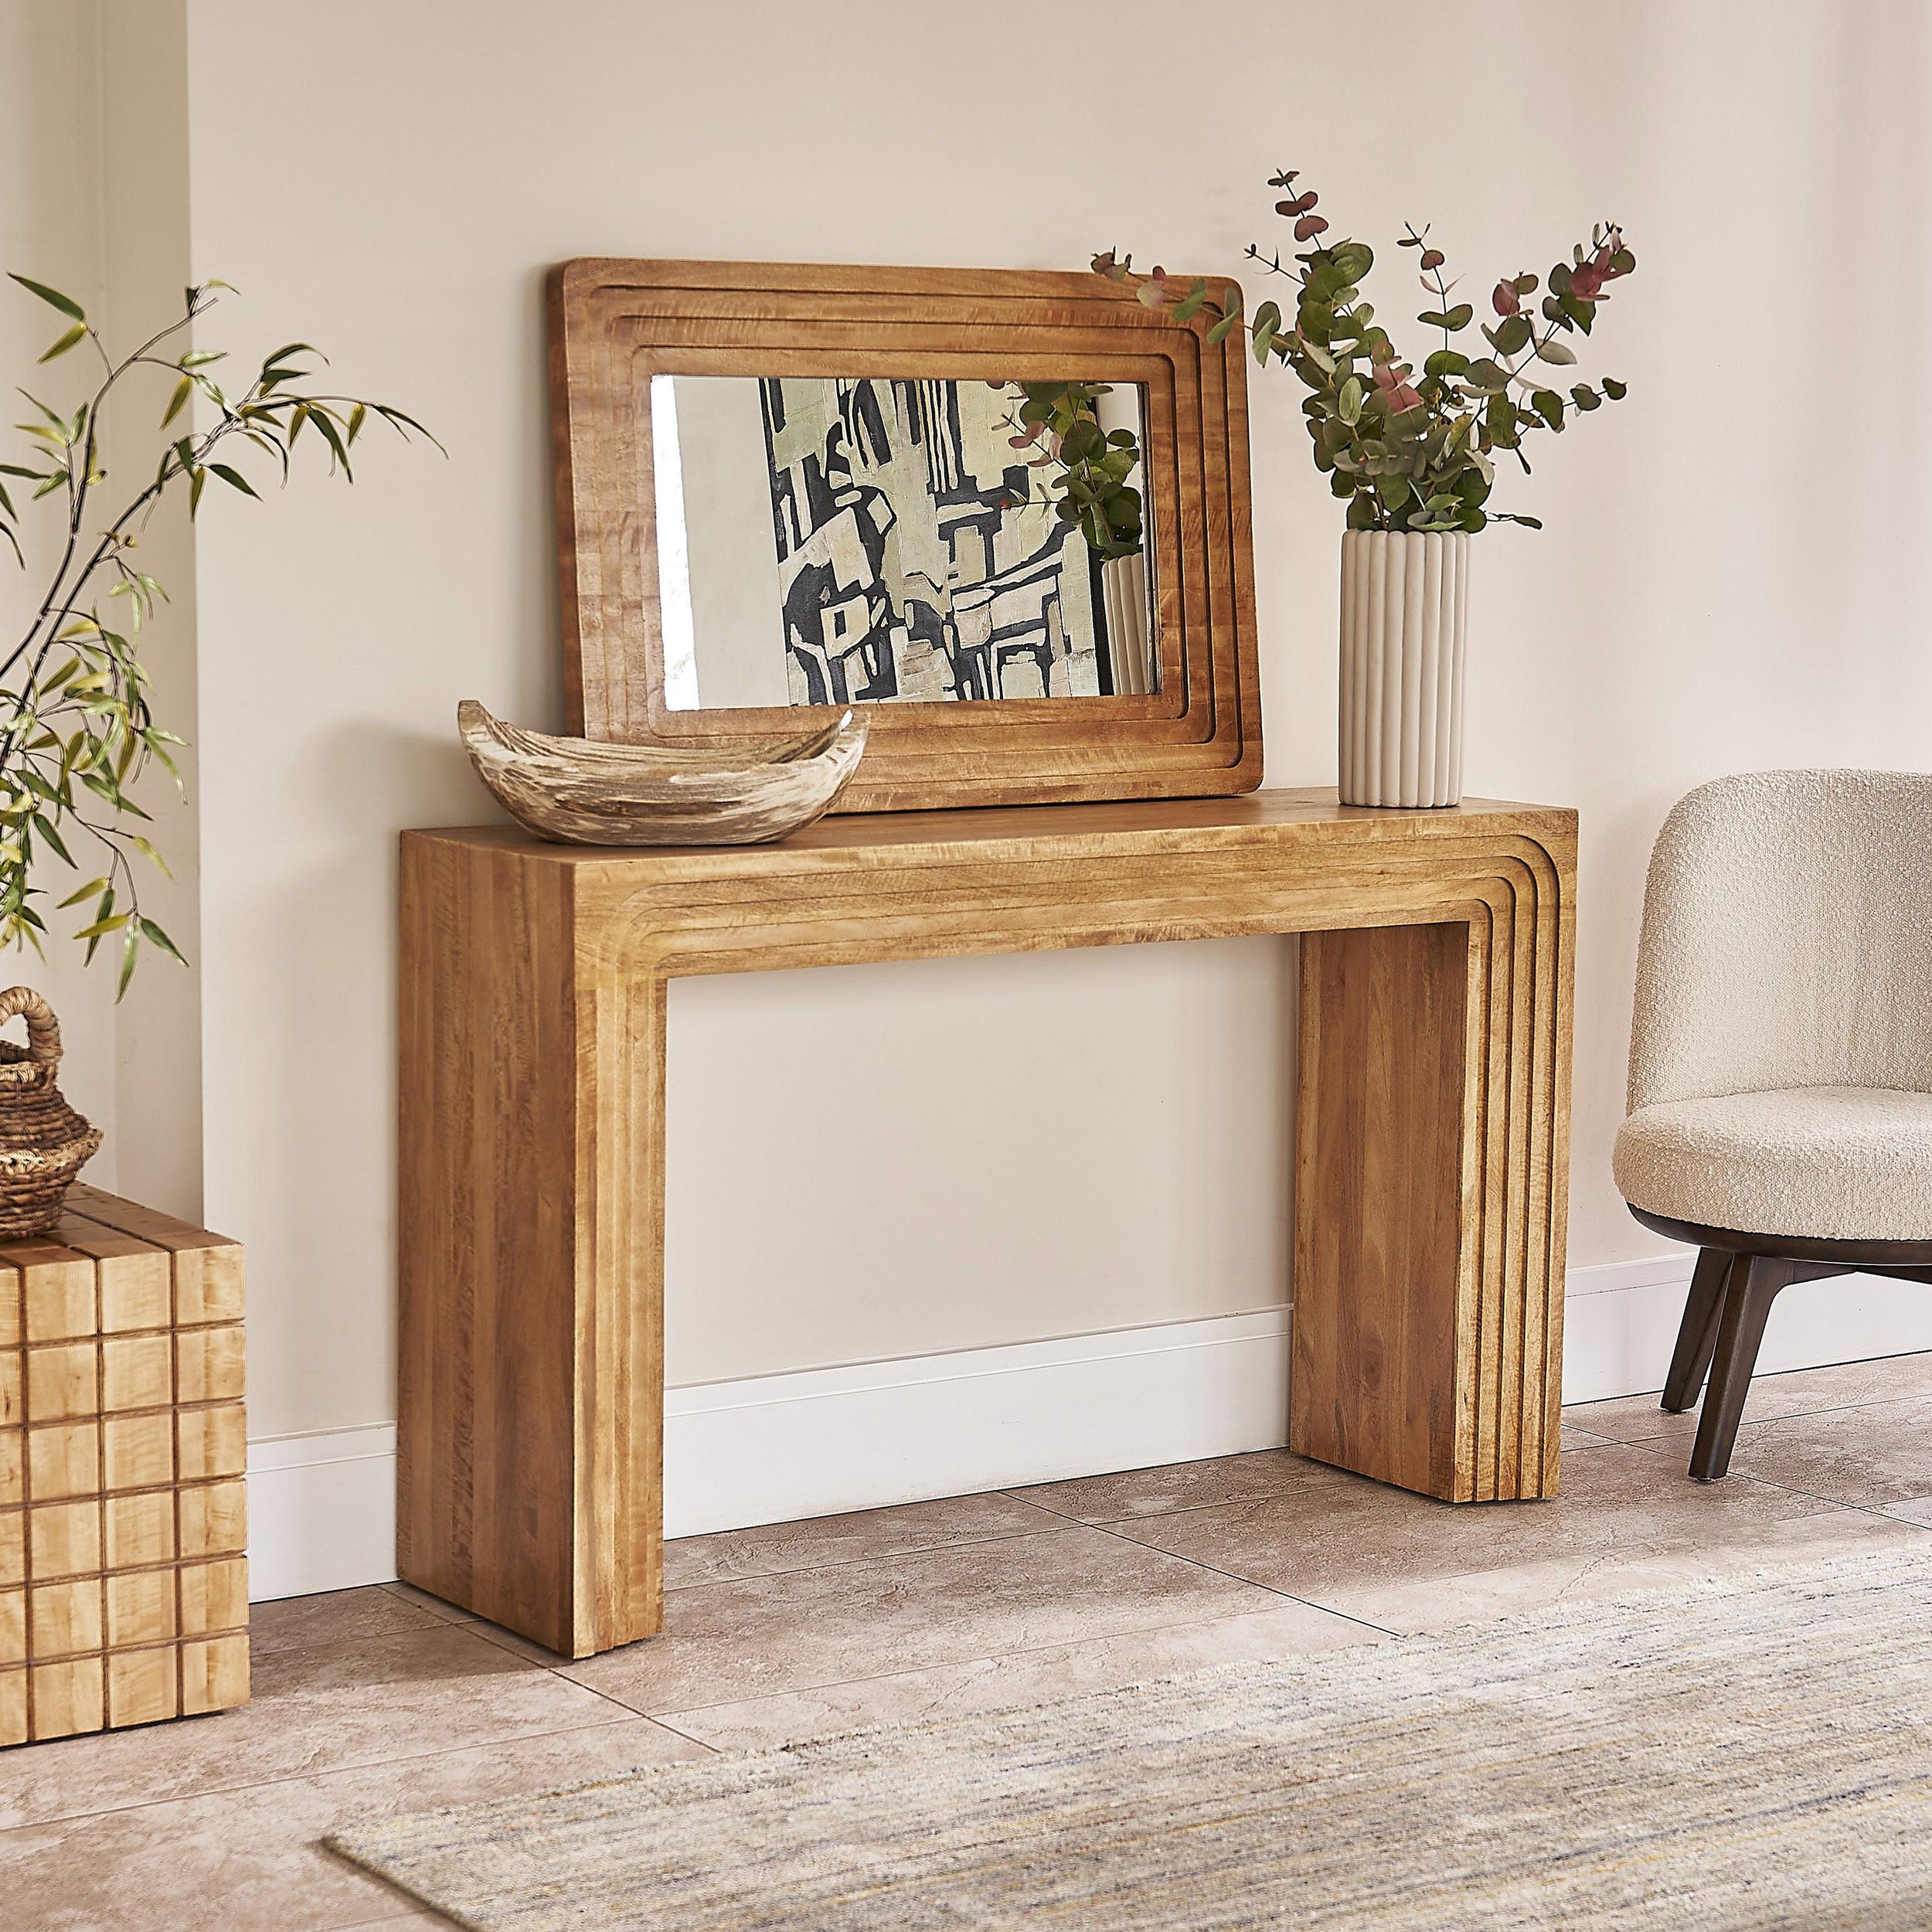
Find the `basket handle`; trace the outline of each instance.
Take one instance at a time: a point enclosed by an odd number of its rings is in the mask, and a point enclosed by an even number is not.
[[[63,1052],[59,1022],[53,1009],[39,992],[27,986],[15,986],[0,993],[0,1026],[15,1017],[24,1015],[27,1024],[29,1056],[34,1062],[51,1066],[58,1064]]]

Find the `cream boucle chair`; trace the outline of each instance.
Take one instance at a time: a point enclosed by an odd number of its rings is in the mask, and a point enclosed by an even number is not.
[[[1932,776],[1866,771],[1784,771],[1722,778],[1689,793],[1667,818],[1651,860],[1639,954],[1627,1118],[1617,1138],[1613,1167],[1619,1188],[1640,1223],[1701,1250],[1662,1403],[1673,1413],[1691,1407],[1710,1374],[1689,1473],[1706,1481],[1725,1475],[1770,1304],[1786,1284],[1855,1270],[1932,1281]]]

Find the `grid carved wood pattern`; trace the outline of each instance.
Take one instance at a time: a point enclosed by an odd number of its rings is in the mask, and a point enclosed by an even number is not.
[[[1474,799],[1454,809],[1384,812],[1338,807],[1332,793],[1280,791],[1250,798],[825,819],[777,846],[641,852],[549,845],[499,828],[404,834],[402,859],[399,1564],[403,1577],[569,1655],[605,1650],[661,1629],[666,985],[672,976],[1293,931],[1303,937],[1290,1446],[1311,1457],[1454,1502],[1552,1495],[1558,1468],[1575,894],[1576,814]]]
[[[62,1222],[41,1240],[0,1245],[0,1746],[229,1709],[248,1698],[243,1256],[238,1244],[100,1191],[77,1185]]]
[[[672,711],[665,705],[648,391],[654,374],[1093,380],[1141,386],[1147,402],[1144,474],[1158,622],[1159,690],[1151,696],[876,704],[861,769],[832,811],[843,813],[1036,802],[1236,794],[1260,783],[1262,750],[1253,578],[1243,335],[1207,345],[1206,315],[1186,325],[1147,309],[1127,287],[1089,274],[581,259],[560,266],[550,277],[550,372],[569,730],[596,740],[726,749],[796,732],[798,711],[781,707]]]

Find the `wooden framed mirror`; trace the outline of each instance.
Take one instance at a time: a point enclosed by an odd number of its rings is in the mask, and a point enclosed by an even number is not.
[[[569,729],[595,740],[722,749],[790,734],[837,706],[864,706],[872,722],[866,754],[836,810],[854,811],[1240,793],[1259,784],[1261,766],[1242,332],[1209,345],[1205,326],[1148,310],[1121,285],[1086,274],[581,260],[550,277],[550,362]]]

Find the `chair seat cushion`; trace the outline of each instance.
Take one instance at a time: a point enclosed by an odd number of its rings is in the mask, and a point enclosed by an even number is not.
[[[1752,1233],[1841,1240],[1914,1240],[1932,1239],[1932,1094],[1879,1088],[1820,1087],[1776,1090],[1662,1103],[1641,1108],[1625,1120],[1615,1142],[1613,1171],[1623,1196],[1633,1206],[1667,1217]]]

